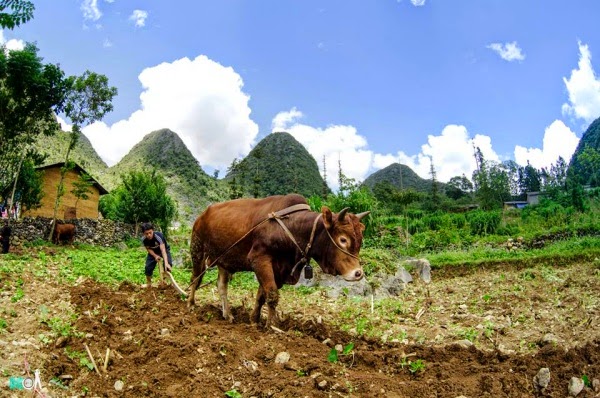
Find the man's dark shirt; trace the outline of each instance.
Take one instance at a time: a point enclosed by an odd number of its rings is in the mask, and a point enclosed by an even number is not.
[[[147,248],[151,249],[154,253],[162,257],[162,254],[160,248],[160,244],[165,244],[165,248],[168,252],[170,248],[163,234],[160,232],[155,231],[152,239],[143,238],[143,245]]]

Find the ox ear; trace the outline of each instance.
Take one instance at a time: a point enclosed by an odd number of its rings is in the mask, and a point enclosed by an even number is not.
[[[363,213],[356,214],[356,218],[357,217],[359,221],[366,216],[370,214],[370,211],[365,211],[367,212],[361,212]]]
[[[321,210],[323,221],[325,228],[329,230],[333,227],[333,215],[331,211],[327,206],[323,206]]]

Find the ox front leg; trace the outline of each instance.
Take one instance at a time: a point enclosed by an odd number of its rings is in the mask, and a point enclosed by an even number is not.
[[[232,322],[234,319],[230,311],[227,295],[228,287],[228,283],[231,277],[231,274],[223,268],[219,267],[218,272],[218,290],[222,305],[223,318]]]
[[[278,304],[279,298],[278,288],[276,284],[273,272],[273,266],[272,259],[268,256],[262,256],[254,260],[254,271],[257,277],[260,287],[254,312],[253,313],[253,319],[260,317],[260,309],[265,302],[268,308],[268,316],[266,324],[267,327],[278,324],[278,318],[276,308]]]

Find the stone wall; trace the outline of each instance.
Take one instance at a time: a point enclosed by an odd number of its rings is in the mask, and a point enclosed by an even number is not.
[[[131,224],[127,224],[104,219],[101,220],[83,218],[77,219],[64,220],[69,223],[76,225],[76,230],[74,238],[74,242],[83,243],[108,247],[125,240],[129,238],[135,238],[135,226]],[[11,222],[12,232],[11,241],[11,245],[17,246],[28,242],[32,242],[36,240],[47,240],[50,230],[51,218],[39,217],[25,217],[23,219]]]

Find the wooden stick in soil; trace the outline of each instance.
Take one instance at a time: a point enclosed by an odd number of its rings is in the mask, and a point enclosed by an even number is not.
[[[107,348],[106,354],[104,362],[103,369],[104,373],[107,373],[107,369],[110,353],[110,348]]]
[[[101,375],[96,364],[94,359],[91,353],[89,348],[85,342],[84,345],[88,354],[89,357],[93,365],[95,370],[98,374],[99,375]]]

